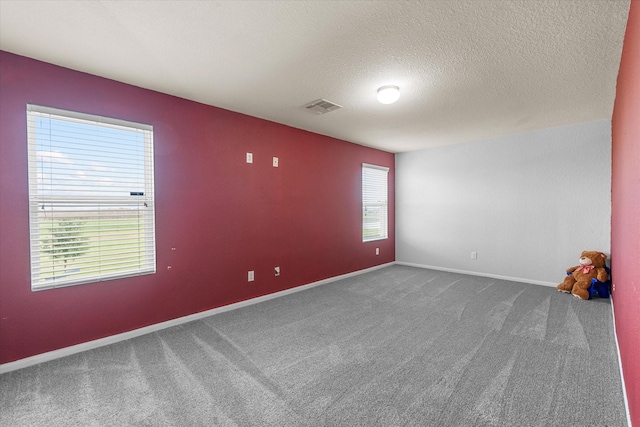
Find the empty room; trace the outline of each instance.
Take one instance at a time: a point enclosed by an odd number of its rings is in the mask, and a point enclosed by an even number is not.
[[[640,426],[640,282],[636,276],[640,253],[640,0],[210,1],[0,0],[0,426]]]

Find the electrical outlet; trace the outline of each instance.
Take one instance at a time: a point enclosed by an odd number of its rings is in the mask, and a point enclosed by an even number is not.
[[[612,292],[615,292],[616,290],[616,286],[614,282],[612,285]]]
[[[280,267],[276,266],[275,268],[274,266],[274,274],[275,276],[279,276],[280,274]]]
[[[253,154],[251,153],[246,153],[246,163],[253,163]]]
[[[472,253],[471,251],[471,259],[475,259],[473,260],[477,259],[477,252],[473,251]]]
[[[254,275],[254,271],[248,271],[248,282],[250,282],[254,281],[255,277]]]
[[[375,253],[377,255],[379,255],[380,251],[379,252],[379,248],[376,248]]]
[[[278,167],[279,163],[279,161],[278,157],[273,157],[273,167]]]

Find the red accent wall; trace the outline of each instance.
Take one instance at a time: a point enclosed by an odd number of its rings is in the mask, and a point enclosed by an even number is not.
[[[612,278],[615,289],[613,293],[616,327],[632,424],[640,427],[640,275],[637,270],[640,265],[640,0],[631,1],[618,78],[612,122],[612,240],[611,256]]]
[[[99,338],[389,262],[395,261],[395,217],[391,207],[388,240],[365,243],[361,241],[361,163],[366,162],[390,167],[390,206],[394,206],[394,154],[366,147],[52,65],[0,51],[0,364]],[[30,103],[150,124],[154,126],[155,160],[157,274],[36,292],[30,290],[26,108]],[[253,152],[254,164],[245,163],[245,152]],[[256,281],[247,283],[248,270],[255,270]],[[273,156],[279,157],[279,168],[272,167]],[[281,266],[281,276],[275,277],[272,269]]]

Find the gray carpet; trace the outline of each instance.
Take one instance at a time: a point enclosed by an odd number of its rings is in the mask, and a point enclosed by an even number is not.
[[[402,266],[393,266],[108,346],[0,376],[1,426],[626,426],[626,418],[612,327],[610,300],[580,301],[553,288]]]

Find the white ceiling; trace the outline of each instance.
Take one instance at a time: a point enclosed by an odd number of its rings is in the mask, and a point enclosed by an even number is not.
[[[563,125],[611,118],[629,0],[573,0],[313,1],[0,1],[0,49],[123,82],[391,152],[402,152]],[[393,83],[402,89],[398,103],[384,106],[375,100],[376,88]],[[341,105],[343,109],[317,116],[301,107],[320,97]]]

